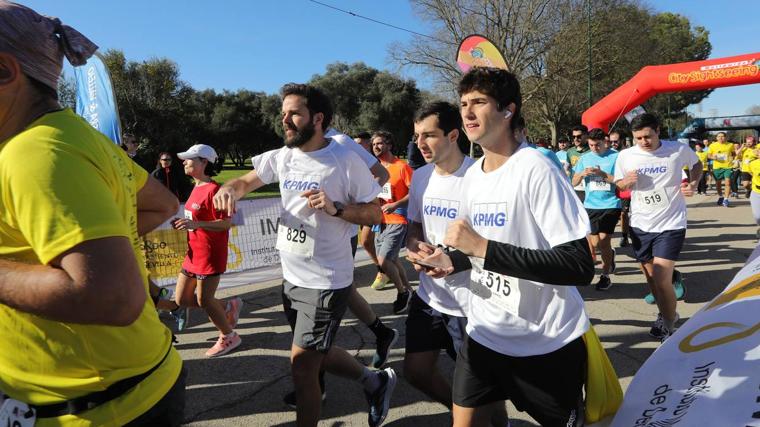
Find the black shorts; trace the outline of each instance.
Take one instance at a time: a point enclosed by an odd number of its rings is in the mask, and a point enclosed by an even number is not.
[[[582,336],[561,348],[548,354],[524,357],[513,357],[496,352],[478,343],[468,336],[464,343],[460,356],[456,363],[453,388],[453,403],[463,407],[472,408],[507,399],[511,400],[518,410],[528,412],[541,426],[582,426],[584,421],[583,387],[586,376],[586,350]]]
[[[752,181],[752,174],[747,172],[741,172],[741,181]]]
[[[621,209],[586,209],[591,225],[591,234],[596,235],[600,233],[611,234],[613,233],[616,225],[620,218]]]
[[[199,280],[204,280],[211,277],[216,277],[221,275],[221,273],[217,273],[205,275],[198,274],[190,272],[183,268],[182,267],[181,272],[181,273],[187,277],[192,278]]]
[[[677,261],[685,240],[686,229],[670,230],[664,231],[659,233],[655,232],[651,233],[643,231],[637,228],[631,227],[631,240],[632,246],[636,260],[642,263],[650,261],[655,257],[675,261]]]
[[[467,318],[448,315],[435,310],[423,301],[417,294],[413,292],[406,324],[406,353],[416,353],[432,351],[446,350],[447,354],[455,361],[466,336],[465,330]]]
[[[283,280],[282,298],[285,315],[293,333],[293,343],[301,348],[315,350],[326,354],[332,345],[347,307],[348,300],[351,290],[351,286],[335,290],[312,289],[296,286]]]

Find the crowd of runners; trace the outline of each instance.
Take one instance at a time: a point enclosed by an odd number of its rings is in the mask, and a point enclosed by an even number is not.
[[[745,191],[760,224],[760,165],[752,137],[738,147],[719,133],[717,142],[689,145],[659,139],[660,124],[656,116],[644,113],[631,120],[631,141],[620,132],[575,126],[556,152],[530,142],[523,115],[520,83],[511,72],[494,68],[472,68],[458,82],[459,106],[441,101],[422,106],[414,118],[414,144],[427,164],[415,170],[393,154],[394,136],[381,130],[350,137],[331,127],[333,112],[329,98],[314,86],[290,83],[281,88],[284,147],[254,156],[252,172],[220,185],[213,180],[217,152],[203,143],[177,154],[195,185],[179,218],[176,194],[135,164],[126,153],[57,101],[56,91],[64,54],[73,65],[82,64],[98,48],[75,30],[22,6],[0,0],[0,342],[5,350],[0,354],[0,421],[24,425],[179,425],[183,420],[185,368],[155,310],[158,304],[174,313],[183,329],[189,307],[201,307],[220,333],[207,357],[226,355],[242,343],[235,330],[243,306],[240,298],[221,301],[214,296],[227,262],[227,239],[238,200],[266,184],[279,183],[281,210],[277,239],[283,271],[282,307],[293,334],[290,355],[293,389],[283,400],[297,411],[298,426],[316,426],[325,394],[325,373],[353,379],[366,396],[370,427],[384,422],[399,375],[385,364],[400,332],[385,325],[354,286],[354,257],[359,239],[379,270],[372,287],[396,286],[395,314],[407,313],[403,375],[406,381],[452,411],[454,426],[509,426],[506,399],[544,426],[583,426],[589,319],[577,287],[594,283],[596,256],[602,261],[595,289],[601,292],[612,287],[617,246],[631,246],[650,293],[644,298],[660,311],[649,330],[653,338],[664,342],[675,330],[679,317],[676,306],[686,289],[675,266],[686,236],[686,197],[707,192],[707,177],[714,178],[720,206]],[[188,247],[172,301],[161,301],[161,290],[148,280],[139,238],[169,219],[174,228],[188,233]],[[376,335],[375,355],[367,367],[334,342],[347,308]],[[456,362],[452,379],[436,367],[442,349]],[[482,148],[483,157],[471,159],[460,149],[464,137]],[[419,284],[415,290],[406,274],[402,250],[418,274]],[[622,237],[616,245],[612,238],[619,223]]]

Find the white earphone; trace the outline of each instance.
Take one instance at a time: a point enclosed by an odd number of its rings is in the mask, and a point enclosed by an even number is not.
[[[511,117],[512,116],[512,112],[509,110],[507,110],[504,116],[505,119],[507,119]]]

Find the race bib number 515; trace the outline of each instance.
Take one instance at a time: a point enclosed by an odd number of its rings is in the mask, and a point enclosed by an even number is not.
[[[520,292],[519,283],[519,279],[512,277],[495,273],[490,271],[484,270],[480,276],[479,281],[471,286],[471,291],[477,296],[491,303],[500,307],[514,315],[519,315]]]

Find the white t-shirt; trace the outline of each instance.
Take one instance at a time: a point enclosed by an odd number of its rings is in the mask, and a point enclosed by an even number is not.
[[[412,221],[422,224],[425,240],[432,245],[442,245],[448,225],[452,220],[461,217],[462,198],[466,190],[464,179],[465,172],[475,162],[472,158],[465,156],[461,166],[454,174],[443,176],[435,172],[435,164],[429,164],[418,169],[413,174],[409,193],[408,218]],[[465,271],[440,279],[434,279],[420,272],[417,295],[432,308],[444,314],[466,318],[469,295],[470,271]]]
[[[329,128],[324,136],[327,138],[331,138],[341,145],[349,149],[357,154],[367,166],[369,168],[373,167],[379,160],[371,153],[370,153],[353,139],[347,135],[339,132],[334,128]],[[354,224],[352,227],[351,237],[356,236],[359,230],[359,226]]]
[[[265,183],[279,182],[282,202],[281,216],[278,228],[278,242],[284,277],[287,281],[297,286],[314,289],[341,289],[352,284],[354,266],[349,242],[353,224],[319,210],[308,208],[307,199],[300,195],[310,189],[323,189],[330,200],[347,204],[372,202],[380,192],[380,188],[363,162],[357,155],[331,140],[327,147],[313,152],[304,152],[297,148],[292,149],[285,147],[267,152],[253,158],[253,165],[260,179]]]
[[[584,208],[564,174],[539,152],[522,145],[498,170],[483,173],[483,157],[468,169],[465,178],[468,190],[465,197],[466,214],[477,233],[488,239],[529,249],[548,249],[561,244],[584,238],[590,231],[589,219]],[[520,357],[544,354],[557,350],[581,336],[590,327],[582,298],[575,286],[557,286],[504,276],[483,269],[483,259],[472,257],[471,290],[467,329],[468,335],[481,344],[499,353]]]
[[[661,141],[661,146],[653,152],[644,151],[637,146],[621,151],[616,161],[614,178],[616,181],[624,178],[629,171],[638,170],[638,180],[631,190],[630,225],[646,232],[658,233],[669,230],[685,229],[687,225],[686,206],[685,198],[680,191],[682,179],[681,171],[684,166],[693,167],[699,160],[695,153],[686,145],[675,141]]]

